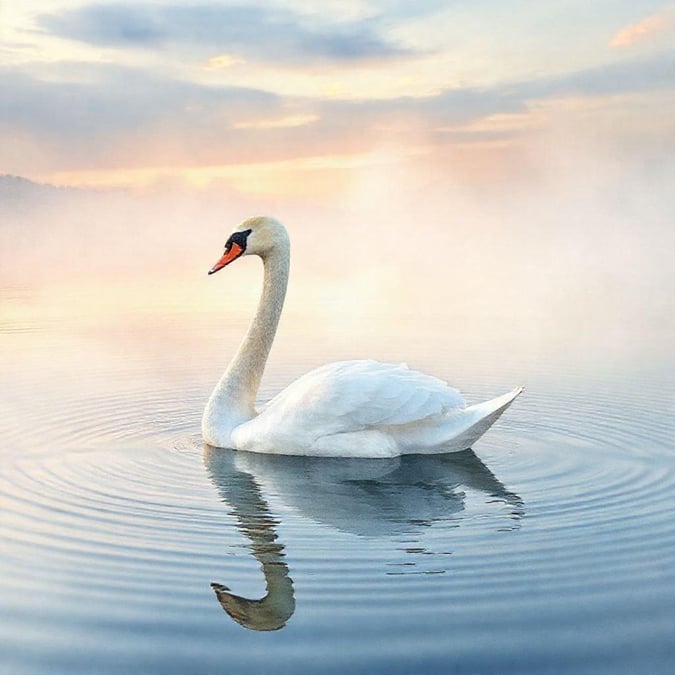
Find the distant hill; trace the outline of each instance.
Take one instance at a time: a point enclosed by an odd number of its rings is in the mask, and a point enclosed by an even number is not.
[[[0,213],[10,213],[25,212],[35,207],[49,204],[64,197],[81,193],[82,191],[76,188],[59,187],[49,184],[36,182],[23,177],[6,174],[0,176]]]
[[[32,194],[39,192],[44,193],[62,193],[73,188],[58,187],[50,184],[36,182],[23,177],[9,174],[0,174],[0,197],[9,197],[16,196],[20,198]]]

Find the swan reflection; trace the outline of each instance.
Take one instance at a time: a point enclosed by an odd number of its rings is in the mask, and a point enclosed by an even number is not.
[[[207,447],[204,454],[206,468],[221,497],[230,507],[240,532],[249,542],[254,556],[261,565],[266,585],[266,595],[260,599],[249,599],[233,594],[227,586],[217,583],[212,586],[223,609],[242,626],[255,630],[276,630],[282,628],[293,614],[295,607],[293,584],[285,559],[284,546],[277,541],[276,522],[263,495],[272,494],[305,518],[341,531],[365,537],[384,537],[413,532],[450,518],[465,509],[465,488],[482,493],[508,506],[508,516],[516,527],[524,512],[522,499],[502,484],[472,450],[444,455],[411,455],[387,459],[339,459],[267,455]]]
[[[266,584],[266,595],[260,599],[248,599],[231,593],[227,586],[217,583],[211,584],[222,607],[236,622],[249,629],[263,631],[279,630],[294,613],[295,605],[292,582],[287,565],[284,561],[284,546],[278,542],[275,527],[278,523],[272,516],[258,484],[251,474],[236,467],[235,452],[208,448],[205,453],[205,463],[210,476],[223,500],[230,504],[240,532],[250,543],[250,547],[256,560],[261,564]]]

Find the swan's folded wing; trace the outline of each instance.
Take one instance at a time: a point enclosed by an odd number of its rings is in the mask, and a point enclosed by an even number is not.
[[[409,369],[404,365],[387,364],[374,361],[344,361],[326,365],[312,371],[297,380],[270,402],[262,412],[262,416],[274,417],[279,425],[315,429],[321,435],[340,433],[381,426],[411,424],[465,406],[462,396],[440,379]]]

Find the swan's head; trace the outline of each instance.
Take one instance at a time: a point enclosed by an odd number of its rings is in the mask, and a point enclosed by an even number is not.
[[[281,223],[271,217],[259,216],[244,220],[232,233],[226,242],[224,254],[208,273],[213,274],[238,258],[247,255],[257,255],[264,258],[276,251],[289,249],[289,241],[287,231]]]

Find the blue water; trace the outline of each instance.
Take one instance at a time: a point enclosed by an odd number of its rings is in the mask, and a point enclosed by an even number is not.
[[[329,460],[259,456],[204,448],[199,436],[199,418],[208,393],[242,331],[241,324],[197,312],[121,315],[104,323],[56,320],[13,310],[0,321],[0,430],[4,441],[0,457],[0,672],[9,674],[172,673],[651,673],[675,672],[675,371],[667,355],[644,344],[644,353],[549,354],[531,339],[454,344],[445,334],[426,342],[392,333],[355,344],[347,332],[327,343],[284,324],[260,394],[264,400],[312,365],[351,355],[402,360],[451,381],[471,403],[525,384],[526,391],[473,450],[453,455],[385,460]]]

